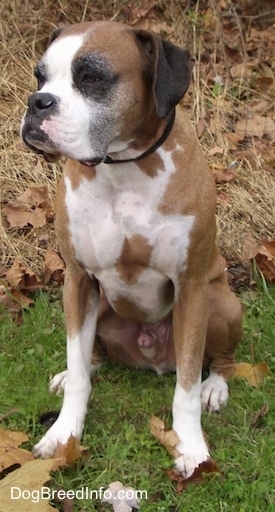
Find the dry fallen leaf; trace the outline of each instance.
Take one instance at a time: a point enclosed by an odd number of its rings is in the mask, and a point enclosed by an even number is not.
[[[23,432],[18,432],[4,429],[0,427],[0,472],[16,464],[24,465],[28,461],[33,460],[33,456],[32,453],[26,450],[18,447],[19,445],[28,440],[28,436]]]
[[[260,247],[258,252],[255,257],[257,264],[259,268],[263,274],[266,280],[272,283],[275,283],[275,241],[269,241],[271,242],[266,242]]]
[[[2,285],[0,288],[0,304],[4,306],[9,313],[14,319],[20,316],[20,314],[24,308],[28,308],[34,301],[22,293],[18,290]]]
[[[216,183],[219,183],[230,182],[234,180],[236,176],[236,172],[229,168],[222,165],[217,164],[213,164],[212,167],[212,173],[214,177]]]
[[[49,459],[43,460],[37,459],[28,461],[21,467],[10,473],[0,481],[0,512],[22,512],[53,512],[55,509],[50,506],[47,499],[40,499],[36,502],[33,502],[32,499],[26,499],[22,497],[22,492],[30,493],[34,491],[40,490],[43,485],[50,479],[50,472],[56,462],[55,459]],[[18,499],[12,499],[12,492],[14,492],[14,496],[18,496]],[[11,491],[15,487],[19,488],[21,495],[17,490]]]
[[[55,464],[54,469],[60,468],[74,463],[77,460],[83,455],[87,454],[88,449],[80,445],[80,441],[72,435],[71,435],[66,444],[58,444],[53,456],[56,461],[56,466]]]
[[[150,420],[150,430],[152,434],[166,449],[171,456],[175,459],[181,455],[175,447],[179,442],[178,436],[174,430],[166,430],[164,422],[159,418],[153,415]]]
[[[44,282],[47,284],[51,279],[59,283],[62,283],[64,279],[65,266],[64,262],[59,254],[55,250],[48,246],[45,256],[45,267]]]
[[[53,209],[49,199],[48,189],[46,185],[32,185],[25,190],[16,200],[10,201],[8,203],[3,209],[3,213],[7,219],[11,228],[23,228],[29,225],[33,226],[35,228],[44,226],[48,220],[53,218]]]
[[[35,460],[32,453],[18,446],[28,440],[28,436],[23,432],[16,432],[0,428],[0,512],[31,512],[48,512],[56,510],[49,505],[48,499],[39,499],[39,501],[32,501],[31,494],[33,491],[37,494],[45,482],[49,481],[50,477],[49,473],[57,464],[56,459],[46,460]],[[21,468],[13,469],[19,465]],[[24,490],[26,494],[22,496]],[[28,494],[29,498],[25,499]]]
[[[243,136],[251,137],[255,136],[261,138],[265,135],[269,136],[271,139],[275,139],[275,123],[270,117],[266,117],[258,115],[255,115],[254,117],[237,121],[235,128],[235,132]]]
[[[223,476],[221,471],[211,457],[209,459],[201,464],[197,467],[192,475],[188,479],[184,478],[182,474],[178,470],[174,469],[168,470],[165,472],[170,480],[176,483],[176,491],[181,492],[190,484],[194,484],[199,485],[203,482],[206,474],[218,474],[220,477]]]
[[[243,378],[247,380],[249,384],[255,387],[259,387],[264,381],[270,370],[266,362],[263,361],[257,364],[253,364],[242,362],[235,364],[235,369],[233,377],[238,378]]]
[[[242,250],[241,255],[242,261],[246,262],[249,260],[254,258],[257,254],[259,250],[260,246],[259,244],[252,235],[253,234],[249,234],[243,239]]]
[[[16,257],[12,266],[6,273],[6,279],[12,288],[16,288],[20,290],[30,291],[34,291],[43,287],[41,280],[23,261],[20,257]]]

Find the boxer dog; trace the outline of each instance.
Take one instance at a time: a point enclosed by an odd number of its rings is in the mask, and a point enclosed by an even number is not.
[[[228,397],[227,381],[233,370],[235,348],[241,337],[242,316],[240,303],[228,286],[225,271],[225,261],[215,247],[215,186],[193,128],[185,112],[176,106],[183,97],[190,83],[193,62],[188,52],[164,40],[150,31],[131,28],[123,24],[103,21],[79,24],[56,30],[44,55],[34,70],[39,90],[30,96],[22,124],[22,136],[27,145],[50,161],[56,161],[61,155],[67,157],[64,172],[56,197],[56,228],[60,250],[66,264],[64,303],[67,333],[67,371],[53,377],[51,389],[64,388],[64,399],[59,417],[35,448],[35,454],[42,457],[53,453],[58,443],[66,443],[71,434],[79,438],[82,433],[91,387],[90,379],[91,359],[95,337],[99,336],[109,352],[128,365],[144,368],[152,368],[159,372],[175,369],[177,378],[173,402],[173,427],[179,439],[176,449],[182,454],[174,462],[185,477],[190,476],[198,465],[210,457],[201,426],[201,407],[217,412],[226,402]],[[202,366],[209,367],[209,377],[201,383]]]

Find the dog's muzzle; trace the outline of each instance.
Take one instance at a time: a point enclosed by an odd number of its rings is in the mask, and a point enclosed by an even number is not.
[[[41,128],[42,122],[51,116],[57,114],[59,110],[59,98],[53,94],[47,93],[40,93],[38,92],[31,95],[28,100],[28,108],[22,122],[21,135],[25,143],[31,150],[43,155],[46,160],[50,162],[54,162],[58,160],[60,156],[53,146],[48,136]]]

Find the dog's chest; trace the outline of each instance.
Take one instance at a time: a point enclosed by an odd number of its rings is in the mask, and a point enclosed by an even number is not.
[[[192,215],[184,216],[176,213],[172,215],[164,215],[159,207],[170,176],[174,169],[172,164],[166,171],[161,171],[153,178],[148,176],[140,170],[136,164],[127,164],[127,169],[116,165],[110,166],[104,165],[100,166],[95,177],[90,180],[84,177],[74,191],[69,179],[65,177],[66,191],[66,201],[71,237],[77,259],[81,262],[90,274],[94,275],[108,291],[110,296],[132,291],[135,296],[139,287],[143,296],[146,291],[157,296],[169,278],[174,283],[179,272],[183,270],[186,261],[189,243],[189,236],[194,220]]]

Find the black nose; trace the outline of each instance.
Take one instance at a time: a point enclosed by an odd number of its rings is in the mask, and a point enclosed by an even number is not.
[[[46,114],[52,113],[57,108],[58,102],[58,98],[52,94],[48,93],[38,93],[40,92],[32,94],[29,98],[28,102],[29,112],[31,114],[37,114],[41,113]]]

